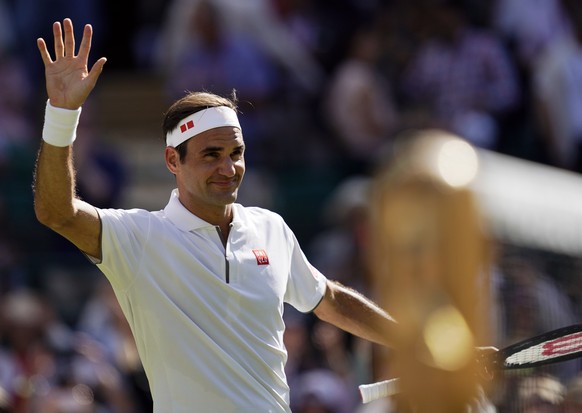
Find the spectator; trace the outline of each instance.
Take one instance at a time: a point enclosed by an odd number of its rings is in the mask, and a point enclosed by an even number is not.
[[[500,40],[490,33],[470,26],[466,13],[458,0],[448,0],[444,3],[434,7],[431,12],[432,36],[420,47],[403,76],[403,91],[406,97],[406,104],[425,113],[425,126],[439,127],[458,134],[477,146],[494,149],[499,141],[499,118],[517,105],[519,89],[513,63]]]
[[[284,313],[285,329],[283,340],[288,353],[288,358],[285,367],[285,373],[291,390],[290,395],[290,402],[291,406],[297,405],[299,382],[301,377],[304,372],[314,368],[318,365],[314,355],[313,346],[310,340],[309,333],[309,320],[307,316],[294,309],[292,306],[285,305]]]
[[[79,124],[80,133],[87,138],[77,144],[75,162],[77,173],[79,195],[88,202],[92,202],[113,207],[119,206],[121,199],[121,194],[127,182],[124,162],[117,154],[112,147],[104,142],[103,131],[96,107],[88,105],[84,111],[84,115]]]
[[[5,338],[6,362],[2,364],[7,370],[12,372],[9,383],[5,388],[12,394],[14,413],[28,413],[46,396],[46,391],[54,381],[56,374],[56,359],[54,355],[55,343],[51,338],[59,327],[58,320],[53,318],[54,313],[49,304],[45,302],[40,295],[25,290],[11,292],[3,296],[1,309],[3,334]]]
[[[16,148],[21,148],[30,143],[32,135],[32,122],[30,118],[30,101],[33,94],[33,89],[26,75],[25,62],[8,48],[0,44],[0,88],[1,92],[0,97],[0,131],[0,168],[9,162],[12,151]]]
[[[348,336],[341,330],[335,327],[316,320],[313,327],[313,341],[316,347],[320,351],[321,357],[321,363],[323,367],[332,371],[349,383],[353,384],[353,376],[354,371],[352,364],[352,356],[347,345],[347,340]]]
[[[273,0],[272,2],[275,15],[281,24],[302,47],[310,54],[314,56],[318,53],[321,25],[316,14],[315,5],[312,0]]]
[[[386,143],[397,126],[396,110],[388,81],[381,76],[376,67],[380,51],[378,35],[373,29],[359,29],[353,36],[348,47],[348,53],[345,59],[336,70],[330,82],[325,102],[325,110],[330,127],[337,137],[346,159],[356,164],[360,163],[366,165],[382,145]]]
[[[183,95],[184,90],[204,89],[220,94],[228,94],[234,87],[241,98],[259,102],[265,99],[272,90],[273,84],[273,69],[269,61],[255,41],[248,36],[238,34],[229,29],[225,21],[224,12],[211,1],[204,0],[198,3],[192,15],[185,34],[188,47],[182,50],[176,57],[175,65],[171,71],[168,79],[172,98]]]
[[[252,39],[270,58],[274,62],[288,73],[292,81],[307,93],[312,93],[320,89],[323,79],[323,72],[319,65],[311,55],[289,32],[277,18],[270,2],[266,0],[249,0],[242,2],[236,2],[228,0],[175,0],[169,9],[167,19],[162,29],[162,34],[158,63],[161,69],[173,71],[183,54],[190,46],[190,42],[195,39],[190,29],[192,17],[201,3],[208,2],[224,20],[223,24],[237,36],[241,36]]]
[[[582,109],[582,91],[580,87],[582,80],[582,7],[578,1],[562,0],[563,5],[572,24],[574,36],[564,35],[554,41],[552,46],[545,49],[533,66],[534,90],[540,122],[539,126],[542,134],[546,139],[550,162],[556,166],[582,172],[582,120],[580,116]]]
[[[566,392],[563,405],[563,413],[577,413],[582,411],[582,375],[579,374],[567,383]]]
[[[349,413],[353,411],[354,403],[354,398],[350,396],[353,394],[354,390],[346,386],[345,382],[334,373],[326,369],[322,370],[312,370],[305,373],[300,377],[300,381],[298,387],[298,404],[294,407],[293,411],[299,413]]]
[[[544,271],[542,262],[534,256],[508,252],[501,262],[501,270],[506,279],[505,299],[511,309],[510,313],[506,314],[508,331],[512,332],[513,336],[508,338],[509,343],[530,337],[537,334],[574,323],[573,311],[569,305],[569,301],[555,280],[548,276]]]
[[[82,338],[80,342],[82,351],[93,364],[98,362],[111,366],[113,375],[118,377],[118,386],[122,386],[126,393],[130,395],[136,406],[136,412],[151,411],[152,403],[147,381],[137,350],[133,336],[116,300],[111,286],[102,280],[97,284],[93,295],[82,310],[78,323],[78,328]],[[98,381],[100,375],[91,374],[91,381]]]
[[[315,235],[310,245],[309,255],[313,257],[313,263],[345,284],[365,290],[367,286],[365,276],[366,268],[364,268],[365,259],[362,255],[366,249],[366,235],[369,181],[367,177],[354,175],[339,183],[323,207],[322,219],[328,228]]]
[[[559,0],[496,0],[494,3],[492,25],[512,47],[518,60],[527,66],[536,59],[539,54],[545,50],[554,40],[563,36],[569,32],[568,22]]]
[[[523,413],[560,413],[565,391],[563,384],[555,377],[548,375],[535,375],[522,379],[519,384],[517,398],[518,396],[519,405],[523,407]]]

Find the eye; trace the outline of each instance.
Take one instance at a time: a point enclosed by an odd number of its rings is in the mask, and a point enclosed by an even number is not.
[[[220,157],[220,153],[218,152],[212,151],[214,152],[206,152],[204,155],[205,158],[210,158],[215,159]]]
[[[231,158],[236,159],[238,159],[242,157],[244,153],[244,148],[240,147],[242,148],[236,148],[231,154]]]

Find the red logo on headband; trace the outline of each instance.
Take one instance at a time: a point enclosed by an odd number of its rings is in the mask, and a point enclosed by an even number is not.
[[[181,133],[185,133],[188,130],[194,128],[194,124],[193,120],[191,120],[186,123],[181,125],[180,127]]]

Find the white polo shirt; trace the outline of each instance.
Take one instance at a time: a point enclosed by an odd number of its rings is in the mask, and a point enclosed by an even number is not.
[[[110,281],[124,313],[131,327],[152,390],[155,413],[244,413],[289,412],[289,391],[284,371],[287,353],[283,343],[283,305],[285,301],[304,313],[315,309],[325,293],[326,278],[309,264],[292,232],[278,214],[262,209],[234,204],[234,216],[225,250],[217,228],[193,215],[181,204],[175,189],[167,206],[161,211],[98,209],[102,223],[102,262],[97,265]]]

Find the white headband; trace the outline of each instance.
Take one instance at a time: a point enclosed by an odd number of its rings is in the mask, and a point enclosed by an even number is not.
[[[176,147],[187,140],[205,131],[216,128],[226,126],[236,127],[241,129],[236,112],[230,108],[223,105],[218,107],[213,107],[196,112],[180,121],[177,127],[166,135],[166,143],[168,147]]]

